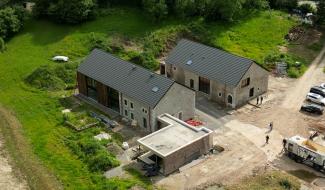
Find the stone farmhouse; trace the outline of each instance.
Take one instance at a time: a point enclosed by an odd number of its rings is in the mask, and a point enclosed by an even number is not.
[[[268,88],[268,72],[252,60],[242,57],[211,47],[188,40],[182,39],[178,44],[170,53],[164,65],[161,66],[161,73],[183,85],[195,90],[197,94],[205,96],[209,99],[227,107],[235,108],[245,104],[250,100],[266,92]]]
[[[95,48],[77,70],[77,76],[79,95],[91,101],[117,113],[122,116],[131,120],[136,121],[137,125],[149,132],[153,132],[158,130],[162,127],[159,123],[157,117],[163,114],[167,113],[182,120],[187,120],[194,117],[195,105],[195,91],[177,83],[173,80],[152,72],[136,65],[123,60]]]

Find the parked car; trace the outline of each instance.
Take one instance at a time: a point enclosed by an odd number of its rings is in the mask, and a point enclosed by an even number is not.
[[[56,56],[52,58],[53,61],[57,61],[68,62],[69,58],[65,56]]]
[[[324,97],[325,97],[325,89],[322,88],[317,86],[315,86],[311,88],[310,91],[312,93],[318,94]]]
[[[312,93],[308,93],[306,97],[306,100],[319,104],[323,106],[325,106],[325,98],[322,96],[318,94]]]
[[[323,109],[322,107],[315,104],[306,104],[302,106],[300,110],[303,111],[316,114],[322,115],[323,113]]]

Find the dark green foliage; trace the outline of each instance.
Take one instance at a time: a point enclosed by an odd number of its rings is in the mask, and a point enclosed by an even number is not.
[[[95,155],[89,158],[87,162],[88,162],[89,168],[92,171],[106,171],[111,168],[119,165],[119,161],[115,158],[115,156],[108,154],[108,152],[104,149],[105,150],[101,149],[103,150],[97,151]]]
[[[301,4],[298,8],[303,14],[311,13],[315,13],[316,11],[310,3],[303,3],[305,4]]]
[[[144,10],[149,14],[154,21],[159,21],[166,17],[168,13],[168,8],[166,3],[165,0],[142,0]]]
[[[270,7],[276,9],[284,9],[291,10],[297,8],[298,4],[298,0],[268,0]]]
[[[65,141],[66,145],[70,148],[73,153],[77,155],[80,159],[88,165],[90,171],[98,172],[102,172],[114,167],[119,166],[119,162],[113,154],[109,153],[103,145],[104,144],[106,144],[94,139],[93,136],[99,133],[99,129],[93,129],[81,134],[76,134],[68,137]]]
[[[41,89],[53,91],[54,90],[61,90],[71,86],[75,86],[76,80],[76,72],[77,64],[67,63],[66,64],[48,65],[44,65],[38,68],[32,73],[27,77],[25,81],[30,85],[36,88]]]
[[[86,20],[88,20],[94,17],[94,14],[96,6],[96,1],[94,0],[37,0],[36,3],[35,9],[33,10],[35,15],[38,16],[46,16],[56,21],[56,22],[69,23],[73,24],[80,23]]]
[[[319,2],[317,6],[317,23],[320,25],[324,25],[325,23],[325,0],[319,0]]]
[[[152,53],[148,52],[144,52],[140,54],[139,55],[132,58],[131,59],[130,61],[141,66],[150,70],[154,70],[158,69],[159,65],[158,61],[157,61]]]
[[[11,36],[15,33],[16,33],[21,29],[23,25],[23,21],[24,17],[25,16],[24,11],[21,7],[16,6],[14,7],[7,7],[3,9],[0,9],[0,37],[4,39]]]

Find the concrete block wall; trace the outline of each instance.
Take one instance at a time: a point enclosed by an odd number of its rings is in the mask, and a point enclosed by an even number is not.
[[[164,175],[167,175],[177,170],[184,165],[191,162],[192,161],[200,156],[209,152],[213,145],[212,144],[212,138],[211,136],[207,136],[197,141],[192,143],[185,147],[166,157],[163,161],[163,165]]]

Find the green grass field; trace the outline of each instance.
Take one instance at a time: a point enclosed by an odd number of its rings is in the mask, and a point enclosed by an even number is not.
[[[33,151],[45,166],[54,173],[66,189],[99,189],[110,187],[110,190],[119,185],[119,189],[124,189],[135,184],[145,184],[135,178],[125,182],[118,179],[104,180],[99,173],[92,173],[87,168],[64,144],[63,139],[73,132],[62,125],[62,116],[61,112],[63,108],[59,100],[63,94],[70,95],[71,92],[64,92],[56,93],[38,90],[26,85],[23,81],[34,70],[44,64],[54,64],[49,59],[56,54],[68,55],[74,61],[80,60],[90,52],[85,39],[92,33],[109,37],[115,34],[122,34],[135,41],[139,41],[151,32],[181,24],[186,24],[188,21],[168,21],[159,25],[151,22],[139,11],[131,9],[116,9],[114,14],[110,14],[79,26],[62,26],[41,20],[28,20],[23,31],[7,42],[7,50],[0,55],[0,105],[14,111],[23,126],[24,135],[33,147]],[[259,14],[257,18],[247,19],[236,24],[226,25],[219,23],[210,23],[209,26],[214,44],[234,53],[261,61],[269,52],[277,50],[277,46],[284,43],[283,37],[294,23],[278,12],[274,12],[270,17],[267,12]]]

